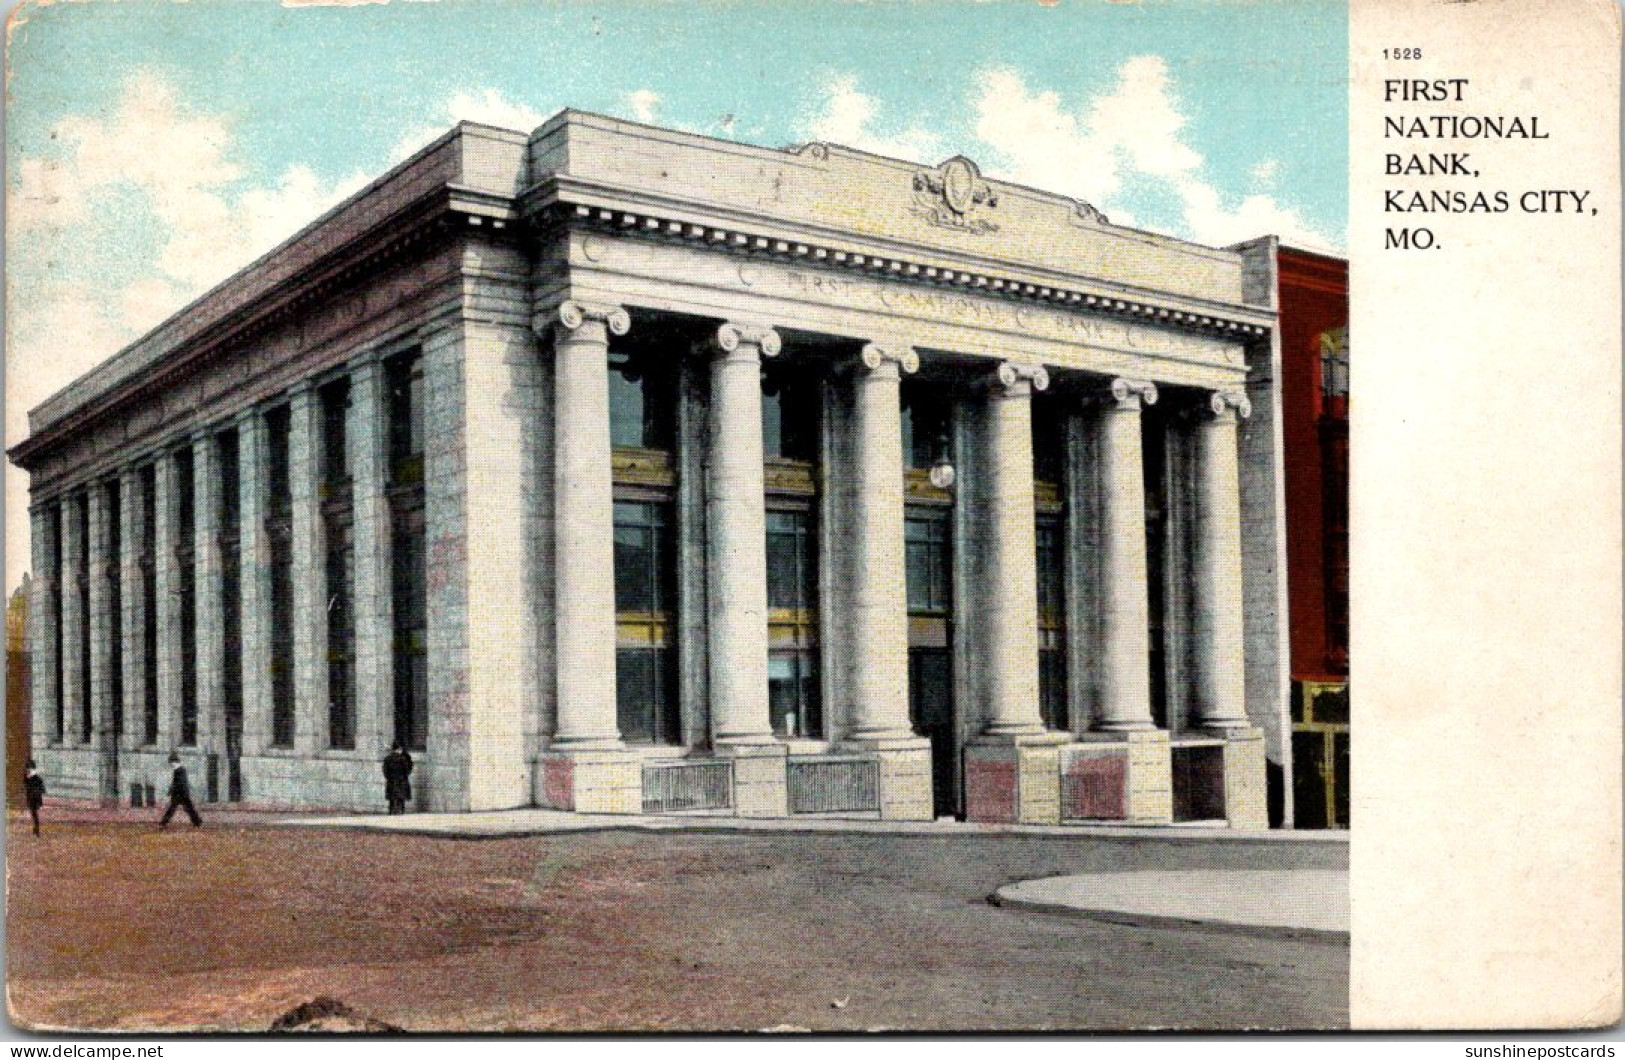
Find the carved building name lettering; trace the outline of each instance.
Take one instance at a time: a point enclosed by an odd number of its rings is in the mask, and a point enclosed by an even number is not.
[[[1014,306],[987,299],[939,291],[898,287],[803,270],[752,267],[745,285],[759,288],[779,282],[791,293],[807,297],[839,300],[851,306],[926,317],[970,326],[1020,331],[1048,339],[1129,351],[1180,355],[1221,363],[1240,363],[1240,351],[1220,341],[1179,334],[1127,321],[1081,315],[1034,306]]]

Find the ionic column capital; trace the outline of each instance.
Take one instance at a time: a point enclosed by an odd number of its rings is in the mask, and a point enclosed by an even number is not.
[[[1109,398],[1116,408],[1126,411],[1139,411],[1142,407],[1156,404],[1160,396],[1157,386],[1149,381],[1119,377],[1112,380],[1109,386]],[[1106,403],[1106,395],[1101,395],[1101,403]]]
[[[731,322],[726,322],[718,328],[715,338],[715,346],[723,353],[733,353],[742,345],[756,346],[763,357],[775,357],[781,352],[782,342],[778,332],[772,327]]]
[[[557,323],[567,331],[574,332],[589,323],[603,324],[613,335],[626,335],[630,328],[630,316],[623,307],[578,302],[574,300],[566,300],[560,304],[557,310]]]
[[[1252,409],[1250,400],[1243,391],[1236,390],[1224,390],[1211,392],[1207,406],[1214,418],[1224,418],[1233,411],[1237,418],[1246,419],[1250,416]]]
[[[1031,365],[1010,361],[1003,361],[997,367],[994,376],[997,385],[1010,395],[1047,390],[1049,383],[1048,371],[1041,365]]]
[[[918,355],[910,346],[898,344],[868,343],[861,349],[860,360],[863,368],[870,372],[881,371],[886,364],[896,365],[901,374],[911,374],[917,372],[920,363]]]

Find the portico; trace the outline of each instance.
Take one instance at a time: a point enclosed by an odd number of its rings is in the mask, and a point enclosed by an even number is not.
[[[35,674],[35,756],[60,783],[122,797],[172,748],[193,759],[212,796],[295,805],[382,806],[377,759],[398,738],[420,759],[421,807],[464,811],[534,804],[584,812],[848,814],[919,820],[946,811],[985,821],[1224,819],[1237,828],[1265,825],[1267,763],[1286,763],[1283,626],[1248,609],[1278,590],[1280,472],[1267,244],[1218,250],[1112,225],[1087,203],[985,179],[967,158],[921,166],[827,145],[763,150],[566,110],[530,134],[464,124],[252,269],[33,412],[31,438],[11,454],[35,476]],[[113,595],[92,580],[117,542],[119,634],[105,617]],[[336,247],[323,229],[385,215],[368,237]]]

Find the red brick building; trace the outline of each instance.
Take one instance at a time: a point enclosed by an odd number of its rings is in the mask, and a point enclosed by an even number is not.
[[[1336,258],[1282,246],[1278,256],[1288,574],[1290,614],[1295,824],[1299,827],[1348,827],[1349,700],[1348,495],[1348,263]]]

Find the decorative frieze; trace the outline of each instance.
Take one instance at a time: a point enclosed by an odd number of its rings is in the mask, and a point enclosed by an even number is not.
[[[1114,292],[1086,289],[1062,283],[1044,283],[978,270],[940,266],[899,256],[870,253],[636,213],[577,205],[569,210],[575,221],[603,230],[705,245],[762,258],[775,258],[865,272],[924,286],[963,288],[1008,299],[1025,299],[1198,333],[1239,338],[1257,338],[1270,331],[1264,324],[1234,319],[1223,314],[1159,305]],[[605,247],[599,242],[596,251],[583,254],[590,260],[600,260]],[[741,265],[742,281],[750,287],[749,272]],[[828,281],[839,284],[840,277],[831,275]]]

